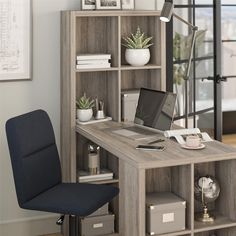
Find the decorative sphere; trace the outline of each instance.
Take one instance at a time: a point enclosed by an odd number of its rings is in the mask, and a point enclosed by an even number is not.
[[[218,182],[214,177],[210,176],[203,176],[196,179],[194,185],[194,191],[195,199],[205,204],[212,202],[213,202],[219,197],[220,191],[220,187]],[[202,197],[202,192],[203,194],[203,200]]]

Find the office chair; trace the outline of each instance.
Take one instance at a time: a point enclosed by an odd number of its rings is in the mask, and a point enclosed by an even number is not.
[[[7,121],[6,126],[6,131],[11,160],[18,203],[20,207],[24,209],[42,211],[62,214],[57,223],[61,225],[63,223],[64,215],[69,215],[70,236],[78,236],[78,228],[77,217],[84,217],[89,215],[94,212],[105,204],[111,201],[119,192],[118,188],[111,186],[74,183],[62,183],[61,167],[53,129],[48,114],[42,110],[37,110],[32,112],[19,116],[13,118]]]

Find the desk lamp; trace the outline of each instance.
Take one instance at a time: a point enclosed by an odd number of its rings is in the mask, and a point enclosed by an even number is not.
[[[185,85],[185,128],[188,128],[188,124],[189,104],[189,81],[190,75],[191,63],[192,61],[194,48],[196,40],[196,34],[198,30],[198,27],[185,20],[181,17],[177,15],[173,12],[174,6],[174,4],[169,0],[165,0],[161,14],[160,20],[164,22],[168,22],[170,21],[172,16],[173,16],[185,24],[189,27],[190,27],[193,33],[191,43],[191,48],[188,60],[187,68],[186,73],[184,77]]]

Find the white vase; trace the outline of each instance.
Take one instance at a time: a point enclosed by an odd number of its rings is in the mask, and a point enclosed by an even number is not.
[[[125,58],[127,62],[128,63],[133,66],[143,66],[147,64],[149,62],[150,58],[150,50],[148,49],[126,49],[125,54]]]
[[[90,120],[91,120],[92,116],[93,116],[93,112],[92,108],[90,109],[77,109],[77,118],[80,119],[78,120],[82,122],[86,122]]]

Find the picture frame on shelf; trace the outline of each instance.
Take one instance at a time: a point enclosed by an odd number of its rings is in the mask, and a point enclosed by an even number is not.
[[[82,0],[82,10],[95,10],[96,8],[96,0]]]
[[[121,1],[119,0],[96,0],[96,9],[99,10],[117,10],[121,9]]]
[[[32,80],[32,0],[18,0],[16,5],[14,0],[10,0],[6,1],[0,0],[0,7],[2,10],[2,14],[1,19],[3,26],[2,31],[0,37],[0,81]],[[8,31],[8,26],[10,27]]]
[[[122,0],[121,5],[122,3],[122,9],[125,10],[134,10],[135,6],[135,1],[133,0]]]

